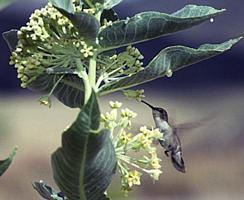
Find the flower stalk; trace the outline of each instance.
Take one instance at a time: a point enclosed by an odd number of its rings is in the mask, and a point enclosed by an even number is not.
[[[95,91],[96,89],[96,56],[95,53],[91,59],[90,58],[89,69],[89,77],[90,85]]]

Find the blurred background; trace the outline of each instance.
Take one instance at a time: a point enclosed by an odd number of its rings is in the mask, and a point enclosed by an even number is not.
[[[243,131],[244,127],[244,42],[240,42],[237,46],[224,54],[179,71],[170,78],[162,78],[139,87],[145,89],[146,100],[152,104],[166,108],[175,123],[197,122],[204,118],[204,123],[199,127],[179,134],[182,142],[183,153],[187,168],[187,174],[182,174],[173,169],[169,159],[164,156],[163,149],[159,149],[163,163],[163,174],[159,182],[153,184],[149,177],[143,177],[142,186],[136,188],[129,196],[131,200],[165,200],[219,200],[244,200],[244,135]],[[0,158],[6,157],[14,145],[19,145],[19,150],[17,156],[10,168],[0,180],[0,200],[8,200],[41,199],[31,187],[32,181],[43,179],[54,187],[50,162],[50,155],[60,144],[62,130],[76,118],[78,110],[70,109],[55,100],[51,109],[39,105],[38,101],[39,95],[20,89],[15,68],[8,65],[10,53],[2,38],[0,40]],[[244,36],[244,15],[243,10],[244,4],[243,0],[150,0],[125,0],[115,8],[121,18],[134,15],[139,12],[153,10],[169,13],[176,11],[187,4],[208,5],[218,8],[226,8],[227,12],[214,19],[213,23],[207,22],[191,29],[152,41],[137,45],[145,55],[145,63],[149,62],[161,49],[171,45],[179,44],[193,47],[197,47],[204,43],[219,43],[234,37]],[[27,22],[30,15],[34,9],[44,6],[47,1],[24,1],[20,0],[0,12],[0,33],[13,28],[18,29]],[[154,125],[150,109],[136,102],[126,100],[119,92],[101,99],[102,110],[106,112],[109,99],[123,101],[125,106],[130,108],[138,113],[135,127],[142,125],[150,126]],[[116,200],[124,199],[119,190],[121,190],[116,177],[110,189],[111,196]]]

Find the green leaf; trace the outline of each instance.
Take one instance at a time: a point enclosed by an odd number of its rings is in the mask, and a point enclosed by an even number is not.
[[[122,0],[91,0],[93,1],[87,0],[83,0],[86,6],[89,7],[93,7],[97,4],[96,3],[102,4],[104,9],[107,9],[108,10],[112,8],[122,2]]]
[[[71,14],[64,11],[59,10],[63,15],[67,17],[77,29],[81,37],[83,37],[90,40],[95,41],[96,38],[100,27],[100,24],[98,20],[93,16],[89,14],[83,12],[81,13]]]
[[[18,43],[18,34],[17,36],[18,30],[12,29],[12,30],[4,32],[3,34],[2,32],[2,35],[8,46],[11,52],[13,52],[15,50]]]
[[[143,70],[133,75],[124,77],[117,81],[112,82],[101,87],[100,90],[100,95],[108,94],[109,93],[128,88],[156,79],[162,77],[166,75],[170,76],[172,72],[176,71],[182,68],[193,64],[212,57],[220,54],[228,50],[234,45],[242,39],[241,37],[239,38],[230,40],[221,44],[206,44],[201,46],[197,49],[187,47],[183,46],[174,46],[163,49]]]
[[[149,40],[163,36],[168,34],[186,29],[192,27],[201,23],[209,19],[218,15],[224,11],[224,9],[220,10],[215,9],[211,7],[205,6],[201,6],[189,5],[178,11],[172,14],[168,14],[156,12],[146,12],[140,13],[129,19],[123,20],[113,23],[113,25],[107,27],[99,33],[99,37],[98,35],[100,45],[106,50],[116,48]]]
[[[0,3],[0,10],[4,9],[5,8],[15,2],[17,0],[1,0]]]
[[[69,13],[74,13],[74,4],[73,6],[72,0],[49,0],[50,3],[57,8],[61,9]]]
[[[83,103],[84,103],[84,84],[83,84],[83,80],[76,75],[64,75],[64,77],[61,80],[60,79],[62,75],[48,75],[48,74],[45,74],[38,77],[36,80],[33,81],[28,87],[29,89],[34,91],[43,92],[43,93],[49,93],[54,88],[53,93],[55,97],[65,105],[72,108],[79,108],[83,106]],[[56,84],[60,80],[60,82],[58,84]],[[55,84],[56,84],[56,87],[55,87]]]
[[[110,9],[122,2],[122,0],[104,0],[104,4],[103,4],[105,9]]]
[[[104,193],[111,181],[111,178],[116,166],[116,160],[114,148],[110,138],[110,134],[108,130],[98,130],[100,122],[100,113],[96,95],[93,91],[92,94],[88,102],[80,112],[76,120],[62,135],[62,147],[56,150],[52,156],[52,167],[55,181],[61,190],[69,199],[76,200],[102,200],[107,198]]]
[[[4,160],[0,160],[0,178],[3,174],[9,167],[12,162],[12,161],[15,156],[17,151],[17,147],[15,147],[12,151],[8,158]]]
[[[98,20],[93,16],[89,14],[85,13],[79,13],[77,14],[73,14],[67,15],[67,16],[75,27],[78,29],[79,34],[83,37],[87,39],[91,39],[91,40],[95,41],[96,38],[100,27],[100,24]]]

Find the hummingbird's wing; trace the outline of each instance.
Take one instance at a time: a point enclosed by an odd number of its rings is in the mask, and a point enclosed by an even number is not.
[[[208,116],[201,119],[200,119],[190,122],[183,123],[177,124],[172,125],[174,126],[174,128],[178,131],[176,132],[180,132],[180,134],[183,132],[188,132],[201,127],[206,125],[206,124],[210,122],[218,116],[216,112],[214,113],[213,113],[209,115]]]
[[[205,124],[207,123],[204,121],[198,121],[196,122],[191,122],[183,123],[175,125],[174,126],[176,130],[177,128],[177,131],[185,131],[183,130],[187,131],[195,129],[200,127],[204,125]]]

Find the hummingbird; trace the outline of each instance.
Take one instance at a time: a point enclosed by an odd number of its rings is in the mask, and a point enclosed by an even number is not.
[[[159,140],[159,142],[164,149],[165,149],[165,153],[167,157],[171,156],[171,159],[172,163],[175,168],[176,169],[181,172],[184,173],[186,172],[185,165],[182,154],[182,149],[180,140],[177,134],[177,128],[170,124],[168,120],[168,114],[166,110],[162,108],[153,106],[143,100],[140,101],[145,104],[151,108],[152,110],[153,118],[156,126],[163,135],[163,140]]]

